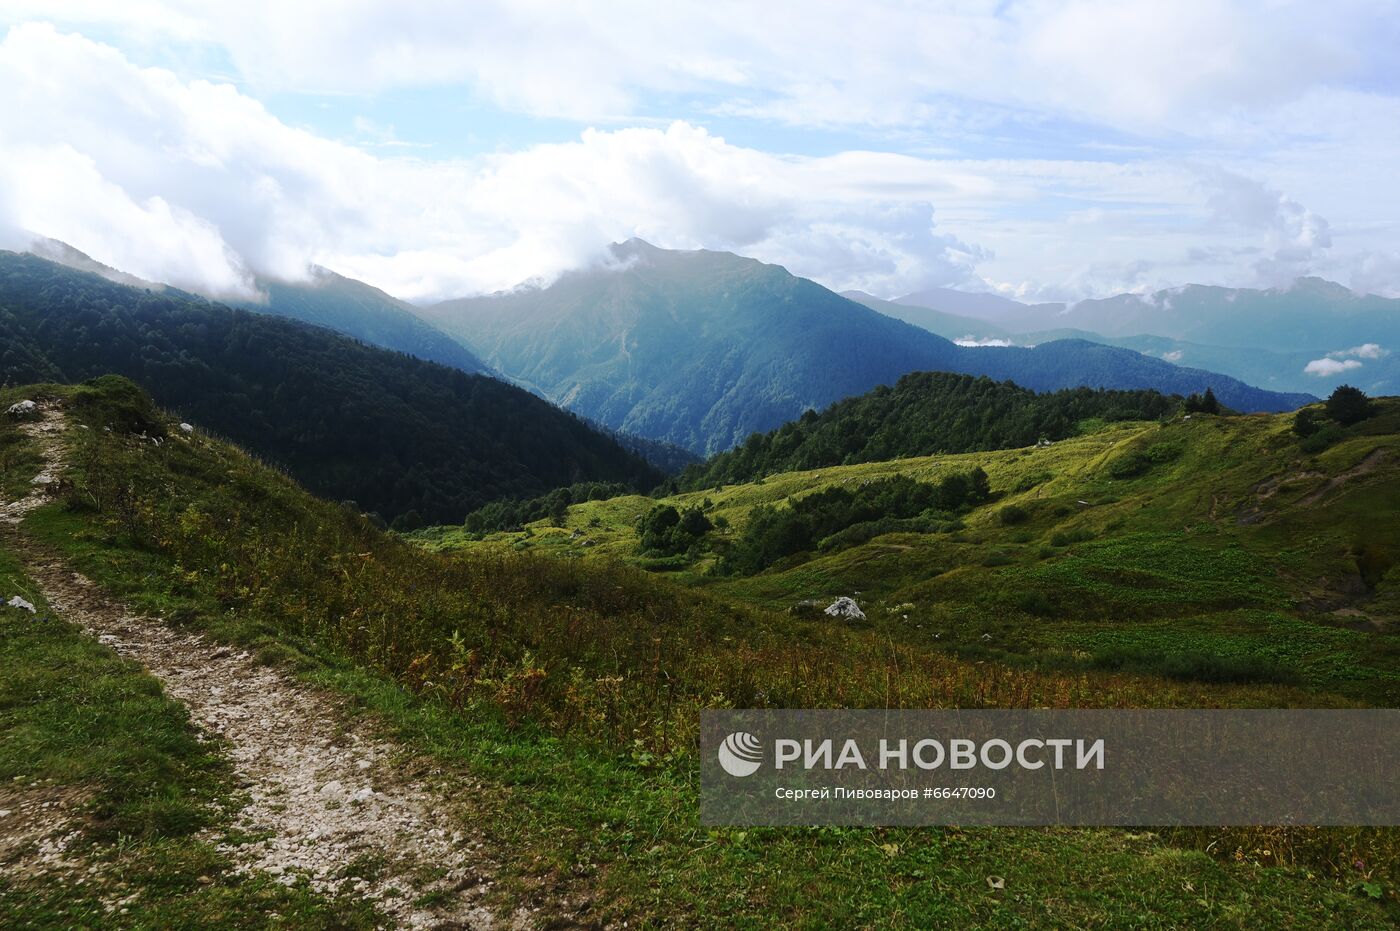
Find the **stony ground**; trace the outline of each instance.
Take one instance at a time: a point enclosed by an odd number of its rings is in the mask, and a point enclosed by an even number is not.
[[[161,682],[168,695],[183,703],[205,739],[217,742],[231,760],[247,798],[234,826],[240,843],[214,837],[244,871],[263,871],[288,884],[304,879],[319,891],[354,895],[371,901],[398,928],[481,928],[530,927],[544,922],[544,915],[525,909],[502,917],[483,904],[492,884],[493,860],[483,844],[463,831],[452,800],[475,788],[464,776],[436,771],[375,732],[374,722],[346,714],[339,701],[239,652],[150,618],[134,615],[69,566],[25,545],[26,569],[56,613],[86,629],[116,652],[137,661]],[[16,799],[8,808],[0,795],[0,848],[28,846],[27,869],[74,871],[63,850],[72,831],[65,799]],[[62,477],[65,423],[57,405],[46,405],[39,420],[24,426],[42,445],[46,464],[24,499],[0,505],[0,521],[17,525],[26,513],[48,500],[48,490]]]

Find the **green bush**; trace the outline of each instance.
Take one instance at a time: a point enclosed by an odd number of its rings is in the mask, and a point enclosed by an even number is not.
[[[1049,617],[1055,614],[1054,605],[1046,594],[1039,590],[1030,590],[1017,594],[1012,602],[1017,609],[1026,613],[1041,617]],[[1042,553],[1042,558],[1046,555]]]
[[[1155,674],[1178,680],[1218,684],[1297,684],[1300,680],[1297,671],[1265,658],[1250,656],[1224,656],[1196,651],[1172,654],[1158,654],[1141,648],[1118,646],[1096,652],[1091,661],[1092,667],[1103,670]]]
[[[969,473],[948,475],[937,483],[919,482],[905,475],[863,482],[852,487],[834,486],[789,501],[786,508],[763,506],[753,509],[742,537],[729,548],[718,569],[729,574],[754,574],[789,556],[819,547],[828,550],[865,541],[881,533],[903,530],[926,532],[936,530],[949,513],[986,501],[991,489],[986,474],[981,468],[975,468]],[[918,517],[918,523],[901,523]]]
[[[1153,464],[1152,459],[1140,452],[1131,452],[1119,456],[1110,463],[1107,470],[1110,477],[1117,479],[1126,479],[1140,476],[1149,471]]]
[[[1082,528],[1066,531],[1055,531],[1050,539],[1051,546],[1063,548],[1081,542],[1085,542],[1094,538],[1094,534],[1087,529]]]
[[[1021,524],[1027,522],[1030,518],[1030,513],[1024,508],[1017,505],[1006,505],[999,510],[998,517],[1001,524],[1005,526],[1011,526]]]
[[[638,522],[641,552],[665,555],[676,555],[687,552],[698,545],[714,525],[699,507],[690,507],[680,511],[670,505],[657,505]]]
[[[1331,419],[1344,426],[1350,426],[1374,415],[1376,408],[1361,390],[1348,385],[1343,385],[1336,388],[1326,401],[1326,412]]]
[[[1336,424],[1328,424],[1299,442],[1300,451],[1310,454],[1321,453],[1345,436],[1345,431]]]
[[[1051,473],[1042,471],[1028,474],[1022,477],[1013,487],[1013,492],[1020,493],[1028,491],[1050,480],[1054,477]]]

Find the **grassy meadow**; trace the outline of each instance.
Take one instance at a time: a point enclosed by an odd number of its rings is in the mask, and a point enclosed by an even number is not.
[[[564,526],[474,540],[451,528],[408,540],[382,533],[356,512],[309,496],[277,471],[205,435],[184,436],[127,383],[108,379],[87,387],[50,389],[68,398],[72,473],[58,501],[28,516],[23,530],[139,609],[248,647],[378,714],[409,746],[469,769],[488,786],[472,803],[475,818],[505,860],[501,897],[582,896],[599,922],[628,918],[630,926],[977,927],[1389,927],[1399,914],[1400,841],[1395,830],[833,829],[710,830],[697,823],[697,711],[707,707],[1329,707],[1395,703],[1393,635],[1375,629],[1393,605],[1394,459],[1305,504],[1317,483],[1345,473],[1400,432],[1393,409],[1314,459],[1294,456],[1285,418],[1201,418],[1167,424],[1113,425],[1046,448],[840,467],[681,496],[729,522],[718,538],[741,533],[749,510],[827,483],[985,467],[997,499],[962,516],[959,531],[879,537],[848,549],[806,555],[747,579],[708,574],[712,553],[668,561],[660,573],[636,550],[635,521],[657,502],[636,496],[574,506]],[[793,600],[857,592],[871,620],[852,626],[789,613]],[[1166,442],[1181,452],[1133,478],[1108,477],[1115,459]],[[1259,484],[1294,461],[1325,476],[1287,484],[1261,500]],[[1268,644],[1272,664],[1201,669],[1194,654],[1252,657]],[[30,463],[10,423],[0,424],[0,451],[20,470]],[[1180,667],[1153,667],[1162,644],[1170,645]],[[1009,525],[1000,512],[1012,504],[1027,514]]]

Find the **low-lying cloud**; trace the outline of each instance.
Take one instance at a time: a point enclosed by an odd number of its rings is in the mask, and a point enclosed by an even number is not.
[[[1320,377],[1331,377],[1362,367],[1362,363],[1354,359],[1336,359],[1329,357],[1309,361],[1304,368],[1304,373]]]
[[[317,263],[411,299],[432,299],[502,289],[601,259],[608,243],[638,236],[664,247],[739,249],[837,286],[897,291],[975,281],[974,267],[990,253],[935,227],[932,197],[976,182],[917,158],[857,152],[822,158],[787,158],[736,146],[692,124],[584,131],[577,139],[463,160],[437,161],[368,151],[286,125],[232,86],[179,79],[168,71],[136,67],[116,50],[39,24],[13,28],[0,46],[0,80],[9,98],[0,115],[0,226],[60,239],[125,272],[222,297],[255,297],[258,278],[301,279]],[[906,179],[891,194],[891,177]]]

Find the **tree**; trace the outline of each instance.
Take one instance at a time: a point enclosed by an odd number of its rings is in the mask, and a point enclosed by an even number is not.
[[[1188,413],[1205,413],[1217,415],[1221,413],[1221,405],[1209,385],[1203,395],[1193,393],[1185,401],[1184,410]]]
[[[1214,394],[1212,388],[1208,386],[1202,399],[1201,408],[1201,412],[1217,415],[1221,413],[1221,406],[1218,400]]]
[[[566,522],[568,509],[570,502],[570,496],[567,489],[556,489],[546,497],[546,504],[550,523],[557,527],[564,527]]]
[[[1307,438],[1318,432],[1322,425],[1318,422],[1316,410],[1309,408],[1305,408],[1298,411],[1295,416],[1292,429],[1295,434],[1301,438]]]
[[[1344,426],[1350,426],[1368,418],[1375,413],[1374,405],[1360,389],[1347,385],[1342,385],[1335,389],[1326,402],[1326,412],[1331,419]]]
[[[987,500],[991,493],[989,478],[981,466],[976,466],[969,474],[970,492],[969,496],[971,500],[978,502]]]

